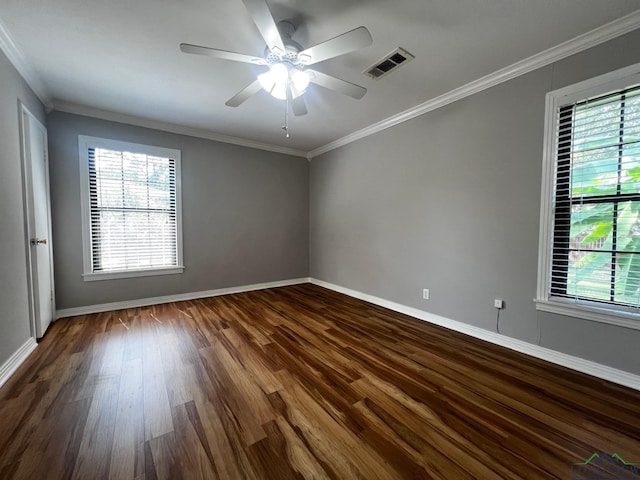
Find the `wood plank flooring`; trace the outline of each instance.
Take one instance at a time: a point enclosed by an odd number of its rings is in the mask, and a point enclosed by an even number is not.
[[[640,393],[553,365],[314,286],[303,285],[63,319],[53,325],[37,349],[0,392],[0,479],[302,479],[520,479],[574,478],[570,467],[597,452],[618,453],[624,460],[640,464]]]

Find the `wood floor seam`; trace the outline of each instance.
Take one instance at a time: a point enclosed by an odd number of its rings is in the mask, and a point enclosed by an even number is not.
[[[35,351],[0,389],[0,479],[8,479],[249,479],[575,479],[576,464],[581,463],[604,479],[609,466],[588,459],[613,459],[627,478],[640,478],[636,464],[640,464],[640,392],[608,382],[382,308],[310,283],[71,317],[56,321]]]

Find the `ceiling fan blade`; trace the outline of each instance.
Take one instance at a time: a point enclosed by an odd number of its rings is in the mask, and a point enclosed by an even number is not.
[[[363,87],[346,81],[320,72],[314,70],[306,69],[305,71],[310,74],[310,82],[321,86],[338,92],[356,99],[361,99],[366,94],[367,89]]]
[[[292,110],[295,116],[302,116],[308,113],[305,102],[303,96],[298,96],[297,98],[293,98],[290,102],[291,104]]]
[[[249,98],[259,92],[262,88],[259,80],[256,80],[239,92],[224,104],[230,107],[237,107]]]
[[[372,36],[366,27],[362,26],[300,52],[298,56],[298,61],[304,65],[310,65],[363,48],[372,44]]]
[[[265,65],[267,64],[265,60],[261,58],[233,52],[207,47],[182,43],[180,45],[180,50],[185,53],[192,54],[202,55],[221,59],[254,64],[261,65]]]
[[[285,51],[285,47],[273,17],[265,0],[243,0],[244,4],[266,43],[269,49],[280,55],[284,55]]]

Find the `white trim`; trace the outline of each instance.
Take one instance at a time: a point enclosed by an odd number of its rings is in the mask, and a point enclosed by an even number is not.
[[[640,330],[640,314],[598,307],[590,302],[583,304],[576,303],[567,299],[552,299],[550,300],[540,299],[535,300],[537,310],[578,318],[586,320]]]
[[[0,19],[0,50],[2,50],[10,62],[18,72],[40,100],[46,107],[50,107],[51,101],[48,90],[33,67],[21,52],[13,40],[7,28]]]
[[[50,197],[50,186],[48,140],[48,133],[46,128],[19,99],[19,127],[21,142],[22,182],[23,189],[25,238],[29,303],[29,320],[31,333],[34,338],[39,338],[43,336],[40,307],[40,297],[38,279],[38,268],[31,241],[35,236],[35,221],[34,188],[32,173],[31,147],[30,142],[32,125],[43,134],[45,168],[44,173],[46,204],[46,216],[47,228],[46,237],[48,241],[47,245],[38,247],[48,249],[50,265],[48,267],[50,275],[50,314],[55,317],[55,284],[53,258],[53,242]],[[54,317],[49,320],[54,321]]]
[[[537,299],[546,298],[546,293],[549,281],[550,247],[552,240],[552,232],[553,212],[552,207],[553,203],[554,167],[553,153],[556,149],[555,122],[550,120],[549,116],[545,113],[545,121],[543,141],[544,146],[541,185],[541,200],[539,238],[538,264],[537,277]],[[546,100],[545,112],[552,112],[555,108],[555,102],[552,95],[546,94]]]
[[[116,122],[158,130],[171,133],[189,136],[256,149],[300,157],[307,158],[307,152],[265,143],[258,142],[242,138],[221,134],[208,130],[179,125],[100,109],[54,100],[52,108],[54,110]]]
[[[221,134],[208,130],[189,127],[75,104],[51,99],[43,84],[15,45],[6,28],[0,23],[0,47],[25,80],[49,109],[134,125],[184,135],[268,151],[311,159],[335,149],[374,134],[492,87],[603,43],[632,31],[640,27],[640,9],[629,14],[544,51],[529,57],[472,82],[357,131],[307,152],[303,151]]]
[[[640,375],[635,374],[604,365],[509,337],[474,326],[436,315],[414,308],[316,279],[311,277],[309,281],[314,284],[394,311],[468,335],[522,353],[602,379],[640,391]]]
[[[183,256],[181,174],[181,151],[177,149],[148,145],[89,136],[79,135],[78,140],[80,183],[82,224],[83,266],[83,281],[109,280],[113,279],[174,274],[179,274],[184,272]],[[176,265],[163,268],[152,268],[136,270],[100,272],[94,272],[93,268],[91,227],[89,163],[88,153],[90,148],[103,148],[111,150],[136,152],[171,159],[175,162],[176,198]]]
[[[56,313],[56,318],[62,318],[103,312],[131,308],[141,307],[158,304],[191,300],[252,291],[308,283],[309,279],[305,277],[301,278],[247,285],[195,292],[147,298],[120,302],[116,302],[72,308],[58,310]]]
[[[19,99],[19,124],[21,159],[22,189],[22,197],[24,208],[24,240],[26,260],[26,267],[28,294],[28,309],[30,330],[31,336],[35,339],[37,335],[36,320],[34,282],[33,276],[34,266],[32,255],[32,249],[30,243],[32,228],[32,210],[29,206],[32,195],[31,168],[29,159],[27,158],[29,149],[27,142],[27,126],[24,118],[28,111]]]
[[[556,100],[557,105],[564,105],[597,97],[618,90],[640,83],[640,63],[636,63],[589,79],[554,90],[548,93],[552,98]]]
[[[35,338],[29,338],[4,364],[0,366],[0,387],[6,383],[11,376],[37,347],[37,343]]]
[[[555,167],[556,163],[558,118],[557,113],[560,107],[635,85],[640,84],[640,63],[638,63],[549,92],[546,97],[544,135],[543,142],[543,158],[541,188],[540,230],[539,237],[536,306],[537,310],[580,318],[585,320],[598,322],[640,330],[640,314],[635,311],[627,311],[623,308],[604,307],[595,302],[585,302],[577,303],[571,300],[550,296],[551,265],[553,246],[553,235],[555,195]]]
[[[114,271],[108,271],[90,272],[82,274],[84,282],[94,281],[111,280],[116,279],[141,277],[156,276],[174,274],[180,274],[184,272],[185,266],[175,266],[177,267],[161,268],[156,268],[140,270]]]
[[[62,318],[122,309],[141,307],[157,304],[197,299],[307,283],[311,283],[394,311],[468,335],[522,353],[599,378],[640,391],[640,376],[628,372],[512,338],[477,327],[436,315],[427,312],[313,278],[299,278],[295,279],[181,294],[88,306],[59,310],[55,313],[57,318]]]
[[[351,143],[445,106],[555,62],[627,33],[640,27],[640,10],[634,12],[572,39],[515,63],[467,84],[378,122],[308,152],[307,157],[310,159]]]

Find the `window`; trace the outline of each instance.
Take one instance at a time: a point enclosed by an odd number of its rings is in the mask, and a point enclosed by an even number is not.
[[[546,310],[640,328],[640,66],[635,66],[547,95],[547,124],[544,174],[538,307]]]
[[[92,137],[80,136],[79,143],[83,220],[84,280],[96,280],[178,273],[183,271],[182,260],[180,190],[180,151]]]

